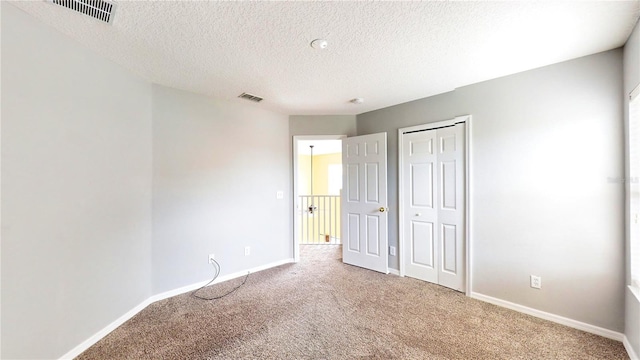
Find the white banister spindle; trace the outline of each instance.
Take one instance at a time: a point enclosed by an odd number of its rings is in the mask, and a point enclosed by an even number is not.
[[[338,231],[340,215],[338,210],[339,196],[331,195],[299,195],[300,213],[300,225],[299,244],[341,244]],[[327,236],[329,239],[328,243],[326,240]]]

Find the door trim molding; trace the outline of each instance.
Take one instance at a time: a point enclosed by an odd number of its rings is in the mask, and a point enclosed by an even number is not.
[[[403,252],[404,250],[404,201],[403,197],[405,190],[403,185],[404,177],[401,166],[404,160],[403,155],[403,134],[409,132],[429,130],[447,126],[451,126],[457,123],[464,122],[465,126],[465,215],[464,223],[465,225],[465,295],[470,296],[472,292],[472,273],[471,269],[472,263],[472,246],[471,229],[472,225],[471,206],[472,181],[471,177],[472,163],[472,145],[471,141],[472,137],[472,115],[462,115],[452,119],[403,128],[398,128],[398,234],[397,252],[400,276],[405,276],[405,268]]]
[[[627,336],[625,334],[623,337],[623,344],[631,360],[636,360],[640,359],[640,358],[636,353]]]
[[[293,197],[291,207],[292,205],[293,227],[292,233],[293,241],[293,258],[296,263],[300,261],[299,241],[296,235],[300,225],[300,219],[297,215],[297,208],[296,210],[299,185],[297,180],[298,166],[298,141],[311,140],[342,140],[348,137],[345,135],[296,135],[292,137],[292,162],[293,164],[292,169]]]

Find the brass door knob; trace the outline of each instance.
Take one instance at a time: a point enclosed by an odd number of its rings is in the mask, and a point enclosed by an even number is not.
[[[384,212],[388,210],[384,207],[380,207],[379,210],[379,212],[385,213]]]

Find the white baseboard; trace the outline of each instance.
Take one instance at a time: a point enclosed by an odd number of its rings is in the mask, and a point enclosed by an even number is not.
[[[600,327],[575,320],[539,310],[489,296],[483,294],[472,292],[470,297],[496,305],[550,321],[554,322],[580,330],[618,341],[623,341],[624,337],[624,334]]]
[[[253,273],[289,263],[293,263],[295,259],[290,258],[249,269],[218,277],[211,285],[223,282],[247,275],[247,273]],[[195,290],[207,284],[210,281],[204,281],[175,289],[151,296],[149,299],[151,303],[169,298],[178,295]]]
[[[147,299],[124,314],[104,328],[99,331],[95,334],[62,356],[60,359],[73,359],[78,356],[87,349],[96,343],[104,337],[138,313],[153,302]]]
[[[634,350],[627,338],[625,335],[623,339],[623,344],[630,358],[630,360],[640,360],[640,358]]]
[[[198,289],[208,283],[208,281],[203,281],[151,296],[147,299],[132,309],[128,311],[110,324],[62,356],[60,359],[72,359],[76,357],[121,325],[141,311],[149,305],[155,302]],[[239,277],[247,275],[247,273],[253,273],[268,269],[289,263],[293,263],[294,259],[290,258],[256,267],[247,270],[225,275],[217,278],[211,285],[230,280]]]
[[[396,275],[396,276],[400,276],[399,270],[390,268],[388,268],[388,270],[389,274]]]

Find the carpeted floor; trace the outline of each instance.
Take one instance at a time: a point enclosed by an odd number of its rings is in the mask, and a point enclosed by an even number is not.
[[[250,275],[245,285],[234,293],[220,300],[205,302],[184,294],[152,304],[79,356],[80,359],[424,359],[629,359],[621,343],[472,299],[449,289],[413,279],[381,274],[342,264],[340,246],[302,246],[301,263],[285,265]],[[241,278],[207,288],[202,294],[210,296],[220,294],[242,282]]]

